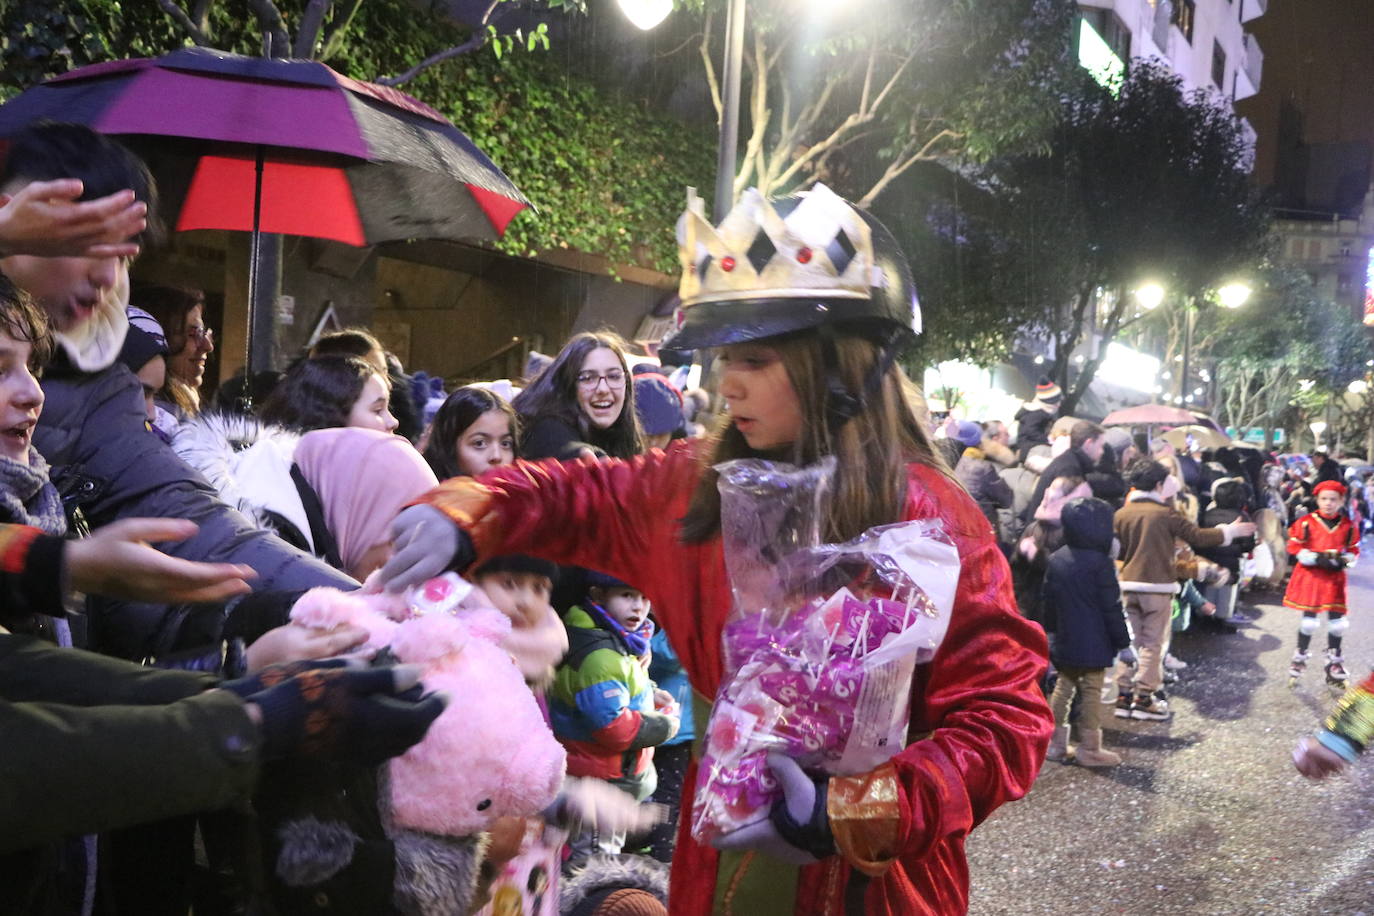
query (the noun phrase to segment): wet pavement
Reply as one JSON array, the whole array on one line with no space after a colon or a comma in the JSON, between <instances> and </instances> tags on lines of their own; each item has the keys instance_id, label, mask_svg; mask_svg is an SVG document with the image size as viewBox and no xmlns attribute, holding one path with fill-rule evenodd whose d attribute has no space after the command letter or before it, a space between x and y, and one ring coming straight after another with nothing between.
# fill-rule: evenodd
<instances>
[{"instance_id":1,"label":"wet pavement","mask_svg":"<svg viewBox=\"0 0 1374 916\"><path fill-rule=\"evenodd\" d=\"M1297 775L1289 756L1297 737L1314 731L1339 694L1326 687L1319 660L1325 645L1325 625L1313 639L1313 662L1297 689L1288 688L1288 661L1295 647L1298 614L1282 607L1280 593L1252 592L1242 596L1245 611L1256 620L1236 633L1192 632L1176 635L1172 653L1190 664L1169 692L1174 717L1166 723L1118 719L1104 706L1104 746L1124 755L1123 765L1102 771L1048 762L1027 798L1003 807L968 838L972 914L1218 914L1327 914L1374 916L1374 755L1326 783L1314 784ZM1374 663L1374 541L1366 540L1364 563L1352 570L1350 584L1351 625L1343 648L1352 677L1360 680Z\"/></svg>"}]
</instances>

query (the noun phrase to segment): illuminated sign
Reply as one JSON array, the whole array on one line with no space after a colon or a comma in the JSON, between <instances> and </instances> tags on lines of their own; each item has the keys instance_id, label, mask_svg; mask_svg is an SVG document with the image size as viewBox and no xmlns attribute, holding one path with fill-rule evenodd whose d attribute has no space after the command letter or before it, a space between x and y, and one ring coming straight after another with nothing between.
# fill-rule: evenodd
<instances>
[{"instance_id":1,"label":"illuminated sign","mask_svg":"<svg viewBox=\"0 0 1374 916\"><path fill-rule=\"evenodd\" d=\"M1107 43L1085 19L1080 19L1078 58L1079 62L1093 77L1100 84L1114 94L1118 93L1125 76L1126 66Z\"/></svg>"},{"instance_id":2,"label":"illuminated sign","mask_svg":"<svg viewBox=\"0 0 1374 916\"><path fill-rule=\"evenodd\" d=\"M1363 323L1367 326L1374 326L1374 247L1368 252L1366 282L1364 304Z\"/></svg>"},{"instance_id":3,"label":"illuminated sign","mask_svg":"<svg viewBox=\"0 0 1374 916\"><path fill-rule=\"evenodd\" d=\"M1161 364L1160 360L1117 342L1111 342L1108 346L1106 355L1097 372L1096 377L1112 385L1144 393L1158 393L1156 387Z\"/></svg>"}]
</instances>

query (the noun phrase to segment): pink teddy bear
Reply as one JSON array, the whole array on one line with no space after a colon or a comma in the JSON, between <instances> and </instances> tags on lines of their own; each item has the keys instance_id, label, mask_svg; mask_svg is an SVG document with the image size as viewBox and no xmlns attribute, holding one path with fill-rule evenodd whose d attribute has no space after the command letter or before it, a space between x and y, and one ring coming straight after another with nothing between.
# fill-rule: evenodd
<instances>
[{"instance_id":1,"label":"pink teddy bear","mask_svg":"<svg viewBox=\"0 0 1374 916\"><path fill-rule=\"evenodd\" d=\"M304 594L292 609L291 619L300 625L327 629L348 623L364 627L371 635L366 648L389 648L398 661L422 665L425 690L446 692L452 700L420 743L388 764L392 815L395 826L445 836L467 836L484 830L498 817L535 815L556 801L565 775L566 753L550 730L517 665L500 644L510 631L509 619L480 600L480 591L451 574L427 582L403 596L315 588Z\"/></svg>"}]
</instances>

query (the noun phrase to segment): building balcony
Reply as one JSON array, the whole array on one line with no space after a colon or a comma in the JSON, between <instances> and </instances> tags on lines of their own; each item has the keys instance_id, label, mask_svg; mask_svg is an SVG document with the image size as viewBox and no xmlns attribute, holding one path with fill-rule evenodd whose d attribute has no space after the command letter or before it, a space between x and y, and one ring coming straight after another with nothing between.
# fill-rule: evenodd
<instances>
[{"instance_id":1,"label":"building balcony","mask_svg":"<svg viewBox=\"0 0 1374 916\"><path fill-rule=\"evenodd\" d=\"M1255 36L1247 33L1242 36L1242 57L1239 63L1235 87L1234 100L1244 99L1256 94L1260 90L1263 66L1263 53Z\"/></svg>"},{"instance_id":2,"label":"building balcony","mask_svg":"<svg viewBox=\"0 0 1374 916\"><path fill-rule=\"evenodd\" d=\"M1268 0L1241 0L1242 5L1240 18L1242 22L1248 22L1265 14L1268 4Z\"/></svg>"}]
</instances>

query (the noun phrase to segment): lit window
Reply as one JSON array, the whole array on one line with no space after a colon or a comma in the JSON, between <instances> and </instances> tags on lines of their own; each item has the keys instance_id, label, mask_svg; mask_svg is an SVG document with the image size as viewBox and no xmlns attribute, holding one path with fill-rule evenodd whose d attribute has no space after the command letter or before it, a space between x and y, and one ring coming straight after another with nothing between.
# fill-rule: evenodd
<instances>
[{"instance_id":1,"label":"lit window","mask_svg":"<svg viewBox=\"0 0 1374 916\"><path fill-rule=\"evenodd\" d=\"M1195 0L1175 0L1171 15L1171 23L1177 27L1190 44L1193 39L1194 26L1196 15L1196 5Z\"/></svg>"}]
</instances>

